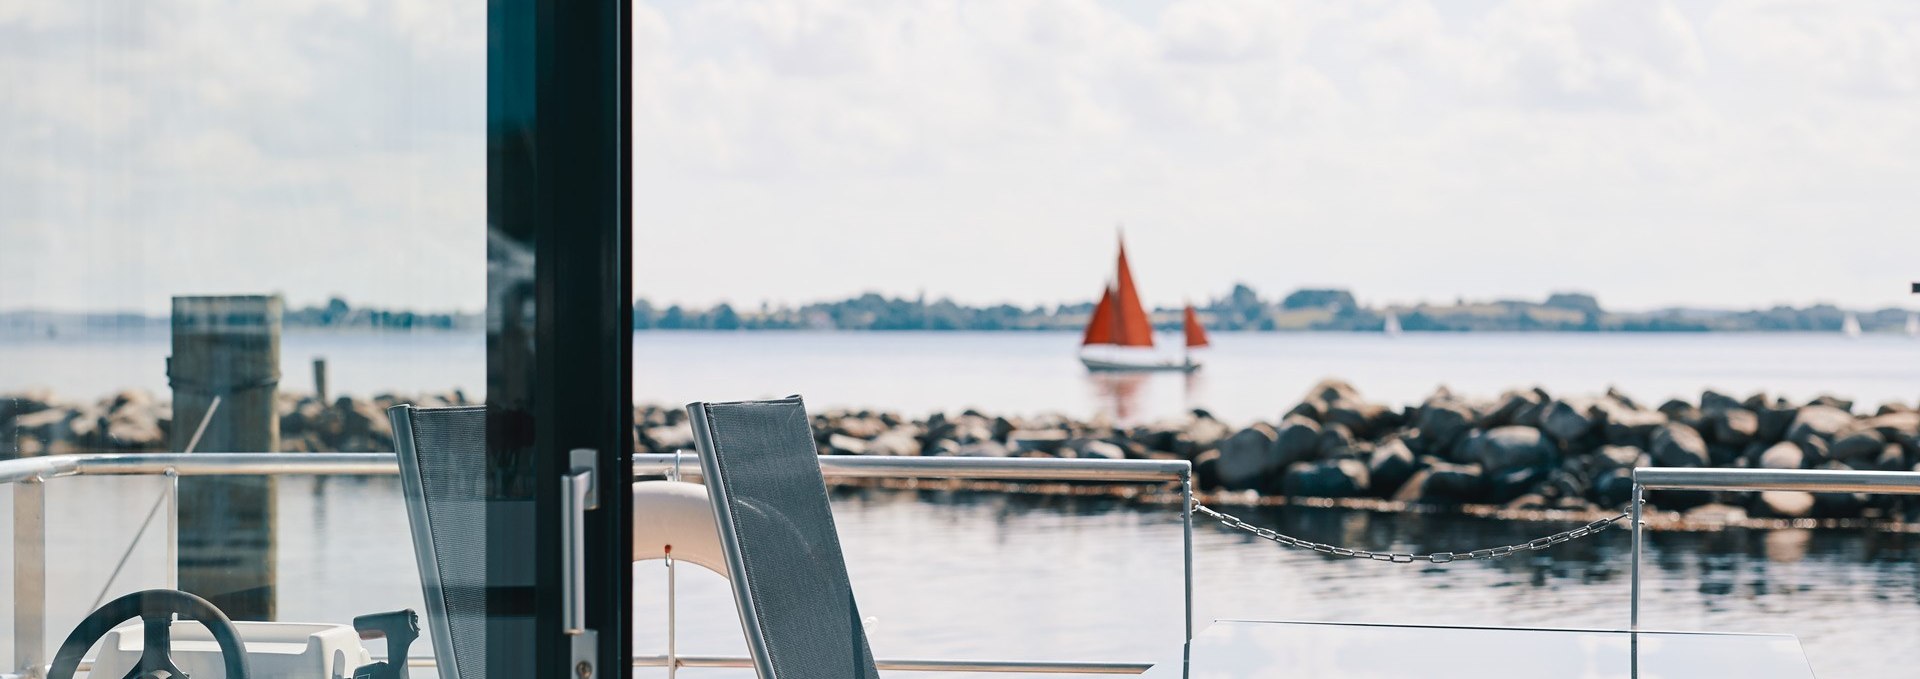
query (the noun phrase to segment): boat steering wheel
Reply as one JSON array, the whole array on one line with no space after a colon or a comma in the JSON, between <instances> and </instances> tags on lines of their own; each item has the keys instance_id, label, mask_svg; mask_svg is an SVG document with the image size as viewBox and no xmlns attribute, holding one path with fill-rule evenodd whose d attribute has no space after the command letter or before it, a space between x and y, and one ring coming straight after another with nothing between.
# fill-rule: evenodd
<instances>
[{"instance_id":1,"label":"boat steering wheel","mask_svg":"<svg viewBox=\"0 0 1920 679\"><path fill-rule=\"evenodd\" d=\"M83 619L61 645L49 670L48 679L73 679L84 654L116 625L136 617L144 620L144 642L141 660L123 679L174 679L187 676L170 659L170 628L174 616L197 621L206 626L221 649L226 679L247 679L249 675L247 657L235 627L225 614L207 600L183 591L157 589L131 593L109 602Z\"/></svg>"}]
</instances>

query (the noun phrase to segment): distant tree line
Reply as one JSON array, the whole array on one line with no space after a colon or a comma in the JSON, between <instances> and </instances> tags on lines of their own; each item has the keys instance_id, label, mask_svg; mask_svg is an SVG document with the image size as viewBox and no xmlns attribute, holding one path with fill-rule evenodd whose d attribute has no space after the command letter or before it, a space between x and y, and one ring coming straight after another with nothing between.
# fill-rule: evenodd
<instances>
[{"instance_id":1,"label":"distant tree line","mask_svg":"<svg viewBox=\"0 0 1920 679\"><path fill-rule=\"evenodd\" d=\"M1381 331L1392 316L1405 331L1707 332L1712 331L1840 331L1848 311L1826 304L1800 308L1784 306L1748 311L1674 308L1643 312L1609 312L1591 294L1556 292L1543 301L1501 300L1366 307L1345 289L1299 289L1277 299L1265 298L1248 285L1238 283L1227 293L1196 307L1209 330L1290 331ZM969 306L947 299L905 298L869 293L844 300L787 306L740 309L726 303L707 308L658 307L644 297L634 302L634 327L639 330L762 330L766 329L869 330L1079 330L1090 318L1093 302L1024 307L1011 305ZM1908 310L1889 308L1855 314L1864 332L1897 331L1907 326ZM1154 326L1168 330L1179 328L1181 309L1165 308L1151 311Z\"/></svg>"},{"instance_id":2,"label":"distant tree line","mask_svg":"<svg viewBox=\"0 0 1920 679\"><path fill-rule=\"evenodd\" d=\"M286 327L396 331L425 330L482 330L482 317L478 314L453 312L434 313L374 308L355 308L342 298L333 297L324 305L285 310L282 322Z\"/></svg>"}]
</instances>

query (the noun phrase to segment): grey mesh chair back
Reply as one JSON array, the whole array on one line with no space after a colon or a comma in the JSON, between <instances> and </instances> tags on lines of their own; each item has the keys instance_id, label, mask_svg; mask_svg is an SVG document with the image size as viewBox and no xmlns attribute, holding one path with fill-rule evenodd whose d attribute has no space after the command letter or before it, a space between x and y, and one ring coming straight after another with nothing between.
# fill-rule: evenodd
<instances>
[{"instance_id":1,"label":"grey mesh chair back","mask_svg":"<svg viewBox=\"0 0 1920 679\"><path fill-rule=\"evenodd\" d=\"M760 679L875 679L878 675L852 591L804 405L797 396L773 401L691 404L687 407L742 622Z\"/></svg>"},{"instance_id":2,"label":"grey mesh chair back","mask_svg":"<svg viewBox=\"0 0 1920 679\"><path fill-rule=\"evenodd\" d=\"M451 679L484 679L486 672L486 463L486 410L483 405L425 409L400 404L389 409L403 492L427 608L427 629L432 640L439 677Z\"/></svg>"}]
</instances>

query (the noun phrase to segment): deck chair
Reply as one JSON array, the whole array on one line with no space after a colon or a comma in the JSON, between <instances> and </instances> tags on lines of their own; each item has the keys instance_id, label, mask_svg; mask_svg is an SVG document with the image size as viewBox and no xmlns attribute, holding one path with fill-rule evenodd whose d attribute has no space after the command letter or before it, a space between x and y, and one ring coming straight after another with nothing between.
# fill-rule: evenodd
<instances>
[{"instance_id":1,"label":"deck chair","mask_svg":"<svg viewBox=\"0 0 1920 679\"><path fill-rule=\"evenodd\" d=\"M760 679L877 679L878 675L851 588L805 408L798 396L778 400L724 403L693 403L687 407L736 601L754 665Z\"/></svg>"},{"instance_id":2,"label":"deck chair","mask_svg":"<svg viewBox=\"0 0 1920 679\"><path fill-rule=\"evenodd\" d=\"M426 600L428 632L432 640L439 676L448 679L485 679L487 643L486 590L486 414L485 406L430 408L396 405L389 409L406 508Z\"/></svg>"}]
</instances>

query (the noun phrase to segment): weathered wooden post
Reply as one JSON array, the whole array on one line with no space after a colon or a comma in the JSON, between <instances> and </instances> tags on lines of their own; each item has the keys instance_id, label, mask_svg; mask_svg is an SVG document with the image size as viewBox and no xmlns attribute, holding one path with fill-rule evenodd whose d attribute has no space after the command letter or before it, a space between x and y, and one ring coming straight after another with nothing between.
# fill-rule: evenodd
<instances>
[{"instance_id":1,"label":"weathered wooden post","mask_svg":"<svg viewBox=\"0 0 1920 679\"><path fill-rule=\"evenodd\" d=\"M172 301L172 355L168 363L174 411L170 448L176 452L278 452L279 426L274 404L280 372L280 348L283 302L276 296L175 297ZM181 589L207 598L233 619L268 620L274 619L276 561L274 533L275 485L273 477L207 476L179 479L179 581ZM205 420L204 430L193 450L186 450Z\"/></svg>"}]
</instances>

